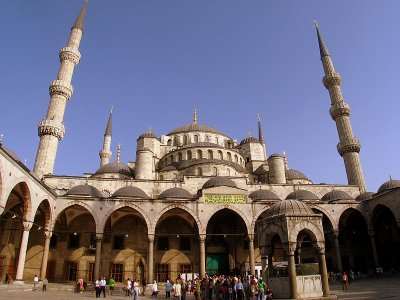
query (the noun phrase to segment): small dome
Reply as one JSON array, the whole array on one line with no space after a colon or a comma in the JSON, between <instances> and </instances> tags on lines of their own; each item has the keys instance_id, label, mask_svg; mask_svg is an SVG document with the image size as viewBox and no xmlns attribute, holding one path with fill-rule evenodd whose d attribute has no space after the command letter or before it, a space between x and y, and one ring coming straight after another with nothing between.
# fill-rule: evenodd
<instances>
[{"instance_id":1,"label":"small dome","mask_svg":"<svg viewBox=\"0 0 400 300\"><path fill-rule=\"evenodd\" d=\"M113 197L128 197L144 199L149 199L148 195L141 189L137 187L131 186L125 186L127 187L123 187L114 192Z\"/></svg>"},{"instance_id":2,"label":"small dome","mask_svg":"<svg viewBox=\"0 0 400 300\"><path fill-rule=\"evenodd\" d=\"M332 202L342 200L347 200L354 201L354 198L353 198L347 193L341 190L332 190L324 195L321 199L321 201L328 202Z\"/></svg>"},{"instance_id":3,"label":"small dome","mask_svg":"<svg viewBox=\"0 0 400 300\"><path fill-rule=\"evenodd\" d=\"M254 143L260 143L258 139L252 136L249 136L247 137L240 142L240 146L241 145L253 142Z\"/></svg>"},{"instance_id":4,"label":"small dome","mask_svg":"<svg viewBox=\"0 0 400 300\"><path fill-rule=\"evenodd\" d=\"M304 201L315 201L320 199L313 193L309 191L305 190L297 190L287 195L286 200L292 199Z\"/></svg>"},{"instance_id":5,"label":"small dome","mask_svg":"<svg viewBox=\"0 0 400 300\"><path fill-rule=\"evenodd\" d=\"M392 189L400 187L400 180L398 180L390 179L390 180L384 183L379 187L378 192L379 193L386 191L388 191Z\"/></svg>"},{"instance_id":6,"label":"small dome","mask_svg":"<svg viewBox=\"0 0 400 300\"><path fill-rule=\"evenodd\" d=\"M288 169L286 170L285 171L286 175L286 179L291 180L299 179L304 180L309 180L303 173L297 170L293 169Z\"/></svg>"},{"instance_id":7,"label":"small dome","mask_svg":"<svg viewBox=\"0 0 400 300\"><path fill-rule=\"evenodd\" d=\"M175 188L171 188L164 191L158 196L158 199L181 199L192 199L193 197L193 195L188 192L188 191L181 188L173 187Z\"/></svg>"},{"instance_id":8,"label":"small dome","mask_svg":"<svg viewBox=\"0 0 400 300\"><path fill-rule=\"evenodd\" d=\"M217 176L215 177L214 177L205 182L202 188L204 189L207 188L222 186L226 186L230 187L237 188L237 186L235 182L230 179L226 177L221 176Z\"/></svg>"},{"instance_id":9,"label":"small dome","mask_svg":"<svg viewBox=\"0 0 400 300\"><path fill-rule=\"evenodd\" d=\"M129 177L133 177L133 170L126 165L122 163L115 161L116 162L106 164L99 168L95 173L96 174L115 173L124 175Z\"/></svg>"},{"instance_id":10,"label":"small dome","mask_svg":"<svg viewBox=\"0 0 400 300\"><path fill-rule=\"evenodd\" d=\"M268 158L268 159L271 158L275 157L279 157L283 158L283 156L282 155L277 153L275 153L271 154Z\"/></svg>"},{"instance_id":11,"label":"small dome","mask_svg":"<svg viewBox=\"0 0 400 300\"><path fill-rule=\"evenodd\" d=\"M259 189L261 190L254 191L249 194L249 199L250 197L253 201L270 200L281 200L276 194L269 190Z\"/></svg>"},{"instance_id":12,"label":"small dome","mask_svg":"<svg viewBox=\"0 0 400 300\"><path fill-rule=\"evenodd\" d=\"M209 132L217 134L222 134L217 130L208 126L199 124L198 123L194 123L192 124L186 125L176 128L169 133L168 134L168 135L185 132L191 132L195 131L204 132Z\"/></svg>"},{"instance_id":13,"label":"small dome","mask_svg":"<svg viewBox=\"0 0 400 300\"><path fill-rule=\"evenodd\" d=\"M158 139L158 137L150 130L147 131L139 136L139 139L144 138L153 138Z\"/></svg>"},{"instance_id":14,"label":"small dome","mask_svg":"<svg viewBox=\"0 0 400 300\"><path fill-rule=\"evenodd\" d=\"M372 192L366 192L362 193L355 198L356 201L362 201L369 200L373 198L373 194L375 193Z\"/></svg>"},{"instance_id":15,"label":"small dome","mask_svg":"<svg viewBox=\"0 0 400 300\"><path fill-rule=\"evenodd\" d=\"M303 214L307 215L314 214L314 213L311 209L306 203L296 200L290 199L292 200L283 200L278 202L271 206L271 207L266 213L266 218L268 218L280 215L303 215Z\"/></svg>"},{"instance_id":16,"label":"small dome","mask_svg":"<svg viewBox=\"0 0 400 300\"><path fill-rule=\"evenodd\" d=\"M102 193L95 187L87 184L83 185L78 185L74 187L73 187L67 191L66 195L71 196L69 195L87 196L100 198L104 197Z\"/></svg>"}]
</instances>

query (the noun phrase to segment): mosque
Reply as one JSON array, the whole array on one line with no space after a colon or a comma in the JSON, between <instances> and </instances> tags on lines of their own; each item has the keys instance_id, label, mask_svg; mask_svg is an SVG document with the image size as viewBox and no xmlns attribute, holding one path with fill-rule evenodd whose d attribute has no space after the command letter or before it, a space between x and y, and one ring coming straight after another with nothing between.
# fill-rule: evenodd
<instances>
[{"instance_id":1,"label":"mosque","mask_svg":"<svg viewBox=\"0 0 400 300\"><path fill-rule=\"evenodd\" d=\"M382 184L378 191L366 192L364 176L359 157L360 143L354 136L350 121L350 106L344 102L341 90L341 77L336 71L327 47L316 24L317 36L324 75L323 82L331 100L330 114L337 127L339 139L337 150L343 159L348 181L348 185L326 184L315 184L300 171L289 168L285 154L268 154L260 120L258 118L258 136L249 136L239 141L209 126L198 123L195 110L192 123L168 131L160 136L149 130L137 138L136 162L122 163L118 146L115 160L111 160L112 128L112 111L105 125L103 146L99 153L100 161L98 169L80 176L62 176L53 174L58 145L65 133L63 122L65 108L73 93L71 82L74 70L80 59L79 47L83 34L86 5L85 1L73 26L66 46L59 51L60 65L56 79L49 84L50 101L46 116L38 125L39 144L33 170L29 170L11 150L0 143L0 278L8 274L16 281L31 280L35 274L52 282L72 282L80 278L91 281L100 275L110 276L123 283L128 277L150 282L175 278L181 274L187 277L235 273L271 276L276 266L287 264L292 284L299 265L319 263L321 272L352 270L366 273L380 265L385 270L400 269L400 204L400 180L392 179Z\"/></svg>"}]
</instances>

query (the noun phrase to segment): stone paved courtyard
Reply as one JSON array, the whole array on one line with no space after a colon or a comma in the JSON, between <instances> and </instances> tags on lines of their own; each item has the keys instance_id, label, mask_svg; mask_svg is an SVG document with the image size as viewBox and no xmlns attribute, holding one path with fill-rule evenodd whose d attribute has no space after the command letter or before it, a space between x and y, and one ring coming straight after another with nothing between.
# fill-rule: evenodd
<instances>
[{"instance_id":1,"label":"stone paved courtyard","mask_svg":"<svg viewBox=\"0 0 400 300\"><path fill-rule=\"evenodd\" d=\"M337 284L330 285L332 293L337 295L339 300L362 299L370 300L375 299L400 299L400 275L395 275L377 279L375 278L364 279L357 281L350 285L348 290L343 291L341 285ZM75 299L92 299L96 297L92 292L86 292L81 294L66 290L59 291L50 285L50 290L46 292L38 291L32 291L27 284L16 288L7 288L1 284L0 289L0 299L24 300L29 299L35 300L36 299L41 300L54 299L58 300ZM110 296L106 294L106 298L116 300L133 298L131 297L125 297L120 291L118 295ZM146 300L155 298L145 296L138 299ZM189 295L186 300L194 300L193 295ZM157 299L165 299L161 293Z\"/></svg>"}]
</instances>

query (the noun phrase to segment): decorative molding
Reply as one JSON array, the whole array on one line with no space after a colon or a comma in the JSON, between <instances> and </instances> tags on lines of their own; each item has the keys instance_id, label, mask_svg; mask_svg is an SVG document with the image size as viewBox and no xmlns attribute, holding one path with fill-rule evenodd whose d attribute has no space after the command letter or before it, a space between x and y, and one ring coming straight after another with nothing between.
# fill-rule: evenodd
<instances>
[{"instance_id":1,"label":"decorative molding","mask_svg":"<svg viewBox=\"0 0 400 300\"><path fill-rule=\"evenodd\" d=\"M342 101L342 102L332 105L330 109L330 114L333 120L337 120L335 119L339 116L350 116L351 112L350 106L346 103Z\"/></svg>"},{"instance_id":2,"label":"decorative molding","mask_svg":"<svg viewBox=\"0 0 400 300\"><path fill-rule=\"evenodd\" d=\"M329 73L331 74L327 74L324 76L322 81L325 87L328 89L333 86L336 85L340 86L342 81L339 73Z\"/></svg>"},{"instance_id":3,"label":"decorative molding","mask_svg":"<svg viewBox=\"0 0 400 300\"><path fill-rule=\"evenodd\" d=\"M39 137L43 136L44 135L51 135L55 136L58 140L62 140L63 137L65 133L65 129L64 125L60 122L59 122L52 120L46 119L44 119L39 123L38 128L38 133Z\"/></svg>"},{"instance_id":4,"label":"decorative molding","mask_svg":"<svg viewBox=\"0 0 400 300\"><path fill-rule=\"evenodd\" d=\"M343 145L340 143L337 144L337 149L341 157L342 156L347 153L355 152L359 153L361 148L361 144L360 143L356 138L352 138L349 143L347 143Z\"/></svg>"},{"instance_id":5,"label":"decorative molding","mask_svg":"<svg viewBox=\"0 0 400 300\"><path fill-rule=\"evenodd\" d=\"M81 56L81 55L77 48L69 47L65 47L61 49L59 55L60 62L62 62L66 60L72 61L73 62L75 66L79 63Z\"/></svg>"},{"instance_id":6,"label":"decorative molding","mask_svg":"<svg viewBox=\"0 0 400 300\"><path fill-rule=\"evenodd\" d=\"M60 95L66 98L66 100L69 100L72 95L73 91L73 88L71 84L65 81L61 80L54 80L50 82L49 90L50 96L59 95Z\"/></svg>"}]
</instances>

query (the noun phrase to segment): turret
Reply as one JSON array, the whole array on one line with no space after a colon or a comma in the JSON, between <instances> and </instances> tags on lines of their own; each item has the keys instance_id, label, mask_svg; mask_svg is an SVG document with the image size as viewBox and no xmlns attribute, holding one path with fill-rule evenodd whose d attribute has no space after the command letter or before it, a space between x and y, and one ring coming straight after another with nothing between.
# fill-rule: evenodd
<instances>
[{"instance_id":1,"label":"turret","mask_svg":"<svg viewBox=\"0 0 400 300\"><path fill-rule=\"evenodd\" d=\"M40 177L44 175L53 173L58 144L63 139L65 131L63 120L67 101L71 98L73 91L71 81L74 69L79 62L81 57L79 47L83 33L84 20L86 12L87 2L85 1L77 18L72 28L66 47L62 48L59 55L60 61L60 65L56 80L52 81L49 88L50 98L50 102L46 116L39 124L38 129L38 133L40 140L35 161L33 172Z\"/></svg>"},{"instance_id":2,"label":"turret","mask_svg":"<svg viewBox=\"0 0 400 300\"><path fill-rule=\"evenodd\" d=\"M354 137L350 121L350 107L344 101L341 89L341 76L335 71L331 57L320 33L317 22L315 22L319 45L320 55L324 71L323 84L329 92L331 100L330 114L333 120L335 121L339 137L339 142L336 149L343 158L347 175L348 184L358 186L361 192L366 191L365 181L360 161L359 154L361 147L360 142Z\"/></svg>"},{"instance_id":3,"label":"turret","mask_svg":"<svg viewBox=\"0 0 400 300\"><path fill-rule=\"evenodd\" d=\"M279 154L273 154L268 158L269 174L269 183L276 184L286 184L285 162L284 157L283 157Z\"/></svg>"},{"instance_id":4,"label":"turret","mask_svg":"<svg viewBox=\"0 0 400 300\"><path fill-rule=\"evenodd\" d=\"M155 160L160 147L160 142L155 134L150 129L138 137L137 144L136 160L135 169L135 179L146 179L155 180L155 166L156 162Z\"/></svg>"},{"instance_id":5,"label":"turret","mask_svg":"<svg viewBox=\"0 0 400 300\"><path fill-rule=\"evenodd\" d=\"M111 146L112 132L112 115L113 109L112 107L110 113L109 117L104 135L103 146L102 150L99 152L100 160L100 167L104 166L105 164L109 163L112 153L110 150Z\"/></svg>"}]
</instances>

